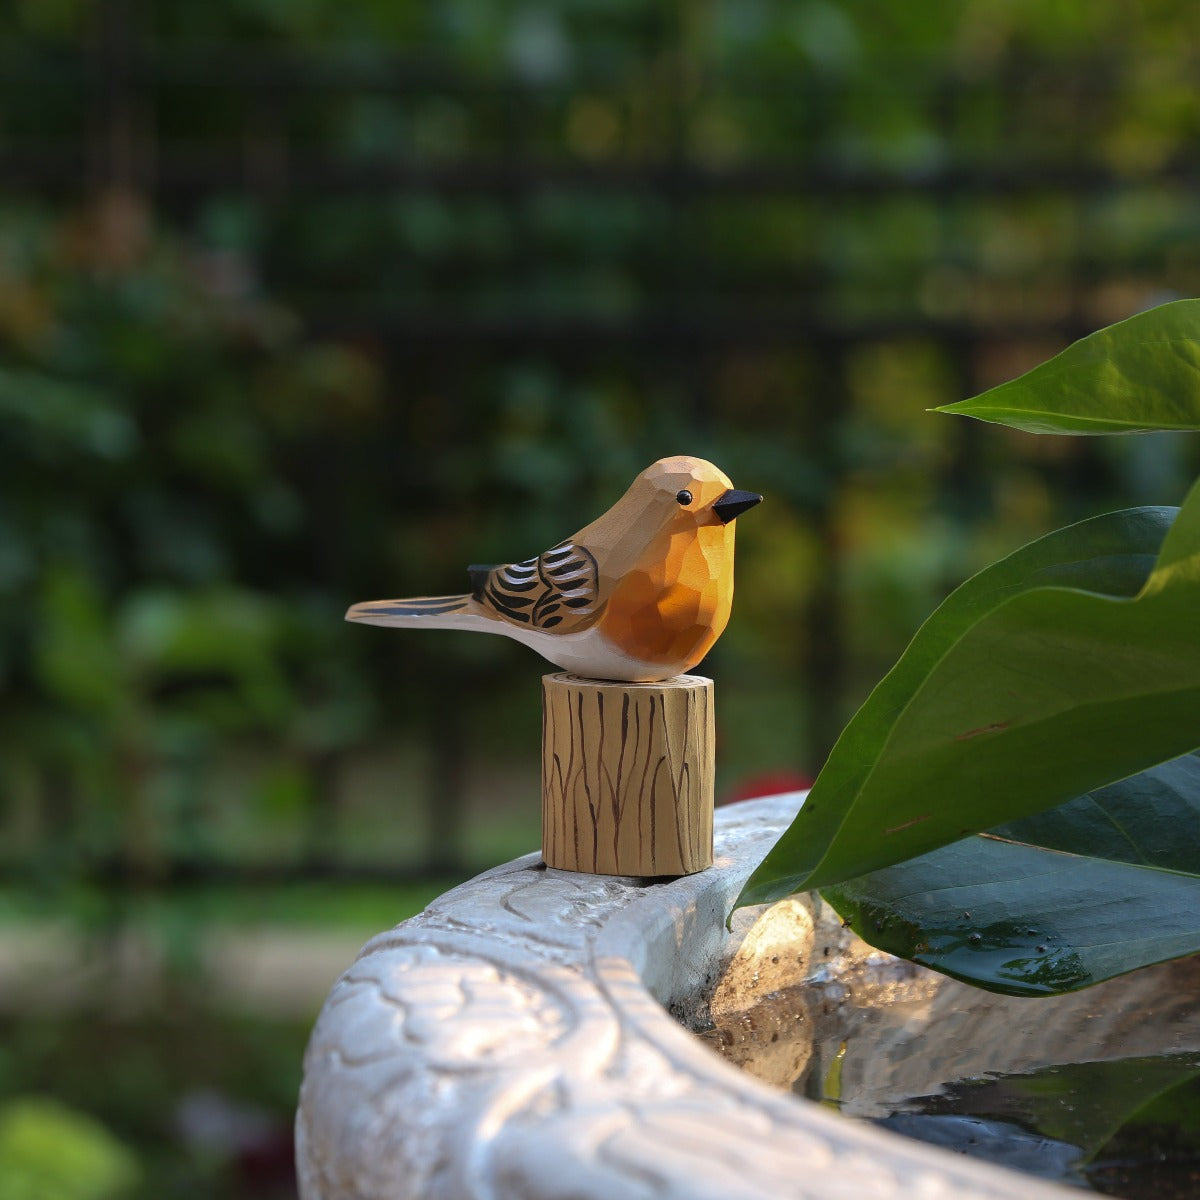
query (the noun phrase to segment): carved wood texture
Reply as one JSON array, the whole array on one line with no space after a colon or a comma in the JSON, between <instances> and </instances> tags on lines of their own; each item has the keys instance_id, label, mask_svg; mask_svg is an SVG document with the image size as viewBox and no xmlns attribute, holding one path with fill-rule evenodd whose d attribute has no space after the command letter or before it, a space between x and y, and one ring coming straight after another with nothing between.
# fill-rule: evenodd
<instances>
[{"instance_id":1,"label":"carved wood texture","mask_svg":"<svg viewBox=\"0 0 1200 1200\"><path fill-rule=\"evenodd\" d=\"M543 857L550 867L601 874L642 876L687 875L712 864L715 756L712 680L687 675L652 685L602 682L560 673L543 677L542 790Z\"/></svg>"}]
</instances>

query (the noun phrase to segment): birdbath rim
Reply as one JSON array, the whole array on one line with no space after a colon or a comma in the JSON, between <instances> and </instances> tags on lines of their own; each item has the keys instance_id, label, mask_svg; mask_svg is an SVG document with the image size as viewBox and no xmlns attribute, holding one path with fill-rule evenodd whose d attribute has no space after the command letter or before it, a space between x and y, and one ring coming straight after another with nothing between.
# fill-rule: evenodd
<instances>
[{"instance_id":1,"label":"birdbath rim","mask_svg":"<svg viewBox=\"0 0 1200 1200\"><path fill-rule=\"evenodd\" d=\"M370 940L332 989L309 1040L295 1130L301 1200L456 1200L462 1196L542 1200L563 1196L563 1180L579 1200L809 1197L953 1197L957 1200L1050 1200L1071 1191L850 1120L742 1074L703 1045L667 1011L686 1012L714 982L737 946L724 917L750 871L795 815L802 792L725 806L716 813L714 866L669 882L549 870L534 853L488 871L438 897L423 913Z\"/></svg>"}]
</instances>

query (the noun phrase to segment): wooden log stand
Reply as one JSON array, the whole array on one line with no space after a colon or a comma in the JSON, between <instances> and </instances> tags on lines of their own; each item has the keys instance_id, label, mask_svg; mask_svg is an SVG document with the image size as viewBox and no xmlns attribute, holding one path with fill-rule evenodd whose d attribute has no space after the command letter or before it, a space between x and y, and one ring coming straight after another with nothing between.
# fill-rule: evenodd
<instances>
[{"instance_id":1,"label":"wooden log stand","mask_svg":"<svg viewBox=\"0 0 1200 1200\"><path fill-rule=\"evenodd\" d=\"M643 876L675 876L696 873L712 864L715 767L713 684L708 678L684 675L660 682L634 683L585 679L565 672L543 676L542 793L543 856L549 867L600 874Z\"/></svg>"}]
</instances>

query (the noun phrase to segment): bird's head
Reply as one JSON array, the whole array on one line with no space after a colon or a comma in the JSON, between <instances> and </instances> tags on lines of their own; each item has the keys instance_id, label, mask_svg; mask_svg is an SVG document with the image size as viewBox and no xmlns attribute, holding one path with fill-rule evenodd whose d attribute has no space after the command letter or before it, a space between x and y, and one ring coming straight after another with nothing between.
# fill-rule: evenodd
<instances>
[{"instance_id":1,"label":"bird's head","mask_svg":"<svg viewBox=\"0 0 1200 1200\"><path fill-rule=\"evenodd\" d=\"M689 456L676 456L659 460L642 472L631 490L639 492L653 513L660 528L683 529L706 525L725 525L762 500L762 495L735 489L727 475L709 461Z\"/></svg>"},{"instance_id":2,"label":"bird's head","mask_svg":"<svg viewBox=\"0 0 1200 1200\"><path fill-rule=\"evenodd\" d=\"M624 495L606 513L576 534L572 540L604 555L606 572L615 578L638 566L648 545L654 544L666 553L661 539L684 538L687 542L698 533L708 542L715 538L731 552L734 535L734 518L762 500L761 495L734 489L728 477L709 461L689 456L675 456L658 460L636 477Z\"/></svg>"}]
</instances>

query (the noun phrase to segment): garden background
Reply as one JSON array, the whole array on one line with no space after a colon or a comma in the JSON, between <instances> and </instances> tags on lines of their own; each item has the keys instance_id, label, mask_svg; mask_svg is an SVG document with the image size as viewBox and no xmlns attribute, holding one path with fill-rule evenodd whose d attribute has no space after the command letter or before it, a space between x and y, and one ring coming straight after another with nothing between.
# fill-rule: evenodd
<instances>
[{"instance_id":1,"label":"garden background","mask_svg":"<svg viewBox=\"0 0 1200 1200\"><path fill-rule=\"evenodd\" d=\"M528 557L596 516L654 457L683 451L709 457L768 501L740 523L735 619L703 669L717 679L720 798L780 789L815 774L841 726L946 591L1000 554L1075 517L1132 503L1178 503L1198 462L1189 439L1043 439L925 413L1014 376L1080 335L1164 300L1200 294L1200 14L1189 0L954 0L950 2L523 0L249 0L169 5L140 0L14 0L0 19L0 1182L25 1179L37 1197L290 1197L290 1122L305 1036L324 992L359 944L462 876L538 846L539 659L510 641L346 627L341 615L355 599L463 590L465 563Z\"/></svg>"}]
</instances>

